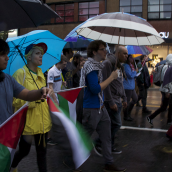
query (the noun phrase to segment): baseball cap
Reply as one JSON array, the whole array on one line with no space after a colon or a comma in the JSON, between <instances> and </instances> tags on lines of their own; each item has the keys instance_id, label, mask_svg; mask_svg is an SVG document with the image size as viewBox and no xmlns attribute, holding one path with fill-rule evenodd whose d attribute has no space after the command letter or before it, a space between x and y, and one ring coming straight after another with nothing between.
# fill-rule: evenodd
<instances>
[{"instance_id":1,"label":"baseball cap","mask_svg":"<svg viewBox=\"0 0 172 172\"><path fill-rule=\"evenodd\" d=\"M44 43L39 43L37 44L31 44L26 47L25 51L25 55L27 55L32 48L35 47L41 47L43 49L44 53L45 54L47 50L47 45Z\"/></svg>"}]
</instances>

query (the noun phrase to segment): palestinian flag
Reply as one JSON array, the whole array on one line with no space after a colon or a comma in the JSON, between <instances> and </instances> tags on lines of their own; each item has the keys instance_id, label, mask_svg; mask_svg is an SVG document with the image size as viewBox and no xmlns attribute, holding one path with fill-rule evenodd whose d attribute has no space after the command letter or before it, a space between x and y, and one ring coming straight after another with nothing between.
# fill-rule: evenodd
<instances>
[{"instance_id":1,"label":"palestinian flag","mask_svg":"<svg viewBox=\"0 0 172 172\"><path fill-rule=\"evenodd\" d=\"M20 137L23 131L25 125L27 109L28 109L28 105L26 104L25 104L9 118L3 123L0 126L0 172L8 172L12 163L15 151L16 148Z\"/></svg>"},{"instance_id":2,"label":"palestinian flag","mask_svg":"<svg viewBox=\"0 0 172 172\"><path fill-rule=\"evenodd\" d=\"M77 100L76 100L78 96L79 93L83 87L79 87L75 88L69 89L58 91L60 92L57 92L59 102L59 106L69 118L75 122L76 122L76 104Z\"/></svg>"},{"instance_id":3,"label":"palestinian flag","mask_svg":"<svg viewBox=\"0 0 172 172\"><path fill-rule=\"evenodd\" d=\"M52 128L53 140L57 141L58 143L61 147L66 153L66 154L69 153L73 156L71 156L76 169L82 165L88 158L90 156L90 152L92 148L92 144L90 138L85 134L83 129L82 129L81 125L76 122L76 123L72 120L70 118L65 112L64 109L62 109L58 106L49 98L47 99L50 110L53 126Z\"/></svg>"}]
</instances>

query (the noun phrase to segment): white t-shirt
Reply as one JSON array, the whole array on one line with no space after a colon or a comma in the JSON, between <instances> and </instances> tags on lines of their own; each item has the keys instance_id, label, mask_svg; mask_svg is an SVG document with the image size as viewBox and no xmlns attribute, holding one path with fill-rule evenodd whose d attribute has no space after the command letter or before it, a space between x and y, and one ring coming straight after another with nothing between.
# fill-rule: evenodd
<instances>
[{"instance_id":1,"label":"white t-shirt","mask_svg":"<svg viewBox=\"0 0 172 172\"><path fill-rule=\"evenodd\" d=\"M60 69L59 71L55 65L48 71L47 83L49 88L49 83L53 83L53 89L54 91L58 91L61 90L62 80L61 73L62 73ZM57 99L58 100L57 94L55 94Z\"/></svg>"}]
</instances>

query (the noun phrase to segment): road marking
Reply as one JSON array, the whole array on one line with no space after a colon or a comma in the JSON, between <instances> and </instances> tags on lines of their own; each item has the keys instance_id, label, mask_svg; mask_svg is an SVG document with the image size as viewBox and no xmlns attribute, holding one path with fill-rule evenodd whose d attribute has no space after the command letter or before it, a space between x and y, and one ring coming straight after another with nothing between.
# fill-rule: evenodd
<instances>
[{"instance_id":1,"label":"road marking","mask_svg":"<svg viewBox=\"0 0 172 172\"><path fill-rule=\"evenodd\" d=\"M149 128L145 128L135 127L125 126L121 126L120 130L121 129L129 129L136 130L149 131L163 132L167 132L168 130L163 129Z\"/></svg>"},{"instance_id":2,"label":"road marking","mask_svg":"<svg viewBox=\"0 0 172 172\"><path fill-rule=\"evenodd\" d=\"M155 96L146 96L149 97L156 98L160 98L161 99L163 97Z\"/></svg>"},{"instance_id":3,"label":"road marking","mask_svg":"<svg viewBox=\"0 0 172 172\"><path fill-rule=\"evenodd\" d=\"M147 105L145 106L152 107L159 107L161 106L157 106Z\"/></svg>"},{"instance_id":4,"label":"road marking","mask_svg":"<svg viewBox=\"0 0 172 172\"><path fill-rule=\"evenodd\" d=\"M147 105L145 106L152 107L159 107L161 106L157 106Z\"/></svg>"}]
</instances>

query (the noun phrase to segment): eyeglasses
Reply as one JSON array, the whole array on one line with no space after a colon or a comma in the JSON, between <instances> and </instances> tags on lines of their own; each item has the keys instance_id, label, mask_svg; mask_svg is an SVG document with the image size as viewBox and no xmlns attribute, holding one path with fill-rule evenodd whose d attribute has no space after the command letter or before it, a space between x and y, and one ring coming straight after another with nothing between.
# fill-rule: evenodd
<instances>
[{"instance_id":1,"label":"eyeglasses","mask_svg":"<svg viewBox=\"0 0 172 172\"><path fill-rule=\"evenodd\" d=\"M106 52L106 48L100 48L102 49L98 49L105 52Z\"/></svg>"}]
</instances>

